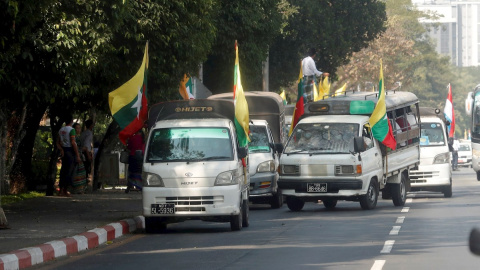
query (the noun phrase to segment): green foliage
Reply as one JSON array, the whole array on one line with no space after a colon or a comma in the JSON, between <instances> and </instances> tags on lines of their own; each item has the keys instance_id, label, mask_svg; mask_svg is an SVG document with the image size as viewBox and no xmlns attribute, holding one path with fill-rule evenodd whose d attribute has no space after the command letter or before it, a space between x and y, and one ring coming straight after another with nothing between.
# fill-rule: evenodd
<instances>
[{"instance_id":1,"label":"green foliage","mask_svg":"<svg viewBox=\"0 0 480 270\"><path fill-rule=\"evenodd\" d=\"M286 86L297 78L300 70L300 62L306 55L308 48L313 47L317 49L316 64L318 69L335 75L337 68L347 63L353 52L359 51L366 46L381 33L386 29L384 24L387 18L384 1L366 0L333 1L323 0L292 0L291 3L298 8L298 13L290 17L282 35L276 38L270 49L270 87L277 92L280 86Z\"/></svg>"},{"instance_id":2,"label":"green foliage","mask_svg":"<svg viewBox=\"0 0 480 270\"><path fill-rule=\"evenodd\" d=\"M46 194L42 193L31 191L32 192L23 193L16 195L4 195L0 196L1 200L1 205L3 206L13 204L17 202L18 202L34 198L46 196L44 195Z\"/></svg>"}]
</instances>

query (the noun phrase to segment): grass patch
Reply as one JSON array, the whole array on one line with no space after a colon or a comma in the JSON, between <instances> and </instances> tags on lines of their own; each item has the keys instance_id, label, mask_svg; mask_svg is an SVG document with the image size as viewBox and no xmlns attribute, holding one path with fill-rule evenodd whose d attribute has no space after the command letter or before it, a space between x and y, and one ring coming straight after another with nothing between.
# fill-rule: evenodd
<instances>
[{"instance_id":1,"label":"grass patch","mask_svg":"<svg viewBox=\"0 0 480 270\"><path fill-rule=\"evenodd\" d=\"M33 198L46 196L45 195L45 193L41 193L33 191L15 195L1 195L1 205L3 206L15 203L21 201Z\"/></svg>"}]
</instances>

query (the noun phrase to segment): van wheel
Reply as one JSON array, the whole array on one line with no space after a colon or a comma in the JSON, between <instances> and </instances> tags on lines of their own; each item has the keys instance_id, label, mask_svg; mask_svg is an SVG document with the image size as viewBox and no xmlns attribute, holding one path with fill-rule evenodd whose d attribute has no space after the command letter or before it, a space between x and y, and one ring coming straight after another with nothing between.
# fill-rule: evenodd
<instances>
[{"instance_id":1,"label":"van wheel","mask_svg":"<svg viewBox=\"0 0 480 270\"><path fill-rule=\"evenodd\" d=\"M241 230L243 222L243 203L241 203L240 209L240 213L236 215L231 216L230 218L230 222L231 230L233 231L237 231Z\"/></svg>"},{"instance_id":2,"label":"van wheel","mask_svg":"<svg viewBox=\"0 0 480 270\"><path fill-rule=\"evenodd\" d=\"M368 187L366 195L361 196L360 201L361 208L364 210L371 210L375 208L378 200L379 191L378 187L378 183L375 179L371 179L371 180Z\"/></svg>"},{"instance_id":3,"label":"van wheel","mask_svg":"<svg viewBox=\"0 0 480 270\"><path fill-rule=\"evenodd\" d=\"M324 207L328 209L334 209L336 207L338 200L330 199L328 200L322 200Z\"/></svg>"},{"instance_id":4,"label":"van wheel","mask_svg":"<svg viewBox=\"0 0 480 270\"><path fill-rule=\"evenodd\" d=\"M165 231L167 227L167 225L165 222L161 222L158 217L145 217L145 232L148 234L160 233Z\"/></svg>"},{"instance_id":5,"label":"van wheel","mask_svg":"<svg viewBox=\"0 0 480 270\"><path fill-rule=\"evenodd\" d=\"M399 184L392 184L391 186L392 200L395 206L404 206L406 201L406 178L405 174L401 173L401 179Z\"/></svg>"},{"instance_id":6,"label":"van wheel","mask_svg":"<svg viewBox=\"0 0 480 270\"><path fill-rule=\"evenodd\" d=\"M249 227L249 207L248 200L243 200L242 215L242 227Z\"/></svg>"},{"instance_id":7,"label":"van wheel","mask_svg":"<svg viewBox=\"0 0 480 270\"><path fill-rule=\"evenodd\" d=\"M283 206L283 197L282 193L280 189L278 189L276 193L274 193L272 198L271 201L271 208L273 209L277 209Z\"/></svg>"},{"instance_id":8,"label":"van wheel","mask_svg":"<svg viewBox=\"0 0 480 270\"><path fill-rule=\"evenodd\" d=\"M480 181L480 171L477 171L476 174L477 176L477 180Z\"/></svg>"},{"instance_id":9,"label":"van wheel","mask_svg":"<svg viewBox=\"0 0 480 270\"><path fill-rule=\"evenodd\" d=\"M288 208L292 211L300 211L302 210L305 203L305 202L298 198L289 196L286 200Z\"/></svg>"},{"instance_id":10,"label":"van wheel","mask_svg":"<svg viewBox=\"0 0 480 270\"><path fill-rule=\"evenodd\" d=\"M451 198L452 196L452 179L450 179L450 184L447 186L443 187L443 193L445 198Z\"/></svg>"}]
</instances>

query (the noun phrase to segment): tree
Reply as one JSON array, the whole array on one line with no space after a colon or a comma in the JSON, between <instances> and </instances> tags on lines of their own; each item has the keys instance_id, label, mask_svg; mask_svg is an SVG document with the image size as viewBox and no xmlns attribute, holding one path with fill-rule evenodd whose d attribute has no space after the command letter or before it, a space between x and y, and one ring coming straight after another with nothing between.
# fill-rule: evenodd
<instances>
[{"instance_id":1,"label":"tree","mask_svg":"<svg viewBox=\"0 0 480 270\"><path fill-rule=\"evenodd\" d=\"M298 12L289 17L287 23L281 35L277 36L270 49L270 70L272 79L270 83L271 89L278 92L281 86L287 86L297 78L301 59L306 56L308 48L313 47L317 49L316 68L330 73L334 76L338 67L347 63L351 55L365 47L381 33L385 30L385 24L386 18L385 5L382 1L368 0L357 1L299 0L293 0L289 2L297 8Z\"/></svg>"}]
</instances>

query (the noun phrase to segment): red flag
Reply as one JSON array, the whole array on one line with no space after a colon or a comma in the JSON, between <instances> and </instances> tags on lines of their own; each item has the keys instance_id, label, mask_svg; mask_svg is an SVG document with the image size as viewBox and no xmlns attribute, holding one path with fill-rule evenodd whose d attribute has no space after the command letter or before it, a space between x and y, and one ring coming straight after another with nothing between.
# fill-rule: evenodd
<instances>
[{"instance_id":1,"label":"red flag","mask_svg":"<svg viewBox=\"0 0 480 270\"><path fill-rule=\"evenodd\" d=\"M453 102L452 93L451 84L448 84L448 94L445 105L444 112L446 118L450 123L449 128L448 126L449 132L449 137L454 137L455 129L455 118L454 113Z\"/></svg>"}]
</instances>

